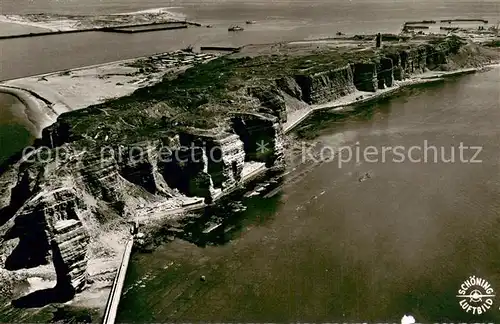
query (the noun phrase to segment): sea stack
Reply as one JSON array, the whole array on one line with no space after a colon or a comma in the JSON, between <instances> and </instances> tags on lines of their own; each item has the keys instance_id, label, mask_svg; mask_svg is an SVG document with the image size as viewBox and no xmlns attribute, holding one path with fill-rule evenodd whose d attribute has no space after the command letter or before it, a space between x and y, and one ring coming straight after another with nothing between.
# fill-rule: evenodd
<instances>
[{"instance_id":1,"label":"sea stack","mask_svg":"<svg viewBox=\"0 0 500 324\"><path fill-rule=\"evenodd\" d=\"M381 35L379 32L376 37L376 48L380 48L381 46Z\"/></svg>"}]
</instances>

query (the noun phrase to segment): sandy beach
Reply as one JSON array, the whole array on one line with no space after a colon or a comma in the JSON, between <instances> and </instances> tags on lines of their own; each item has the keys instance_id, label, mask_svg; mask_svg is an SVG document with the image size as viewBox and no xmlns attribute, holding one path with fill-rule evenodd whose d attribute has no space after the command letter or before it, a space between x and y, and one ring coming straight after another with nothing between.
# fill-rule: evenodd
<instances>
[{"instance_id":1,"label":"sandy beach","mask_svg":"<svg viewBox=\"0 0 500 324\"><path fill-rule=\"evenodd\" d=\"M26 107L23 125L29 129L35 137L40 137L43 129L55 122L58 116L65 112L81 109L114 98L128 95L140 88L154 84L167 74L179 73L195 63L205 62L219 56L215 54L197 54L178 51L139 58L109 63L17 79L7 81L0 83L0 92L11 94L18 98Z\"/></svg>"}]
</instances>

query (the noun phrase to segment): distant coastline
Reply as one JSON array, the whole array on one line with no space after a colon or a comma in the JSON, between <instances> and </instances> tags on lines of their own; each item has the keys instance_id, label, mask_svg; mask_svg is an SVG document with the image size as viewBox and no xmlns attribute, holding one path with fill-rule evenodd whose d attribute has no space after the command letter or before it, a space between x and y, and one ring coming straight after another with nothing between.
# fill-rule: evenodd
<instances>
[{"instance_id":1,"label":"distant coastline","mask_svg":"<svg viewBox=\"0 0 500 324\"><path fill-rule=\"evenodd\" d=\"M130 12L125 12L94 16L80 15L46 14L42 13L38 14L27 14L23 15L13 14L4 14L0 15L0 23L10 24L35 28L42 32L64 32L93 29L103 27L116 27L124 25L181 21L186 21L186 16L180 13L175 13L168 10L173 9L178 9L181 7L163 7ZM10 32L6 35L12 35L14 32ZM36 33L36 30L30 31Z\"/></svg>"}]
</instances>

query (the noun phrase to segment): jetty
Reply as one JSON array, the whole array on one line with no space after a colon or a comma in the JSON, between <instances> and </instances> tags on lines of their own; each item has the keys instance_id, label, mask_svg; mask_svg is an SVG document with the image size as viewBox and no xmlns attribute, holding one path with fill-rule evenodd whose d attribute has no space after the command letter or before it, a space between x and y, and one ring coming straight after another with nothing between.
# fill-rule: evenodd
<instances>
[{"instance_id":1,"label":"jetty","mask_svg":"<svg viewBox=\"0 0 500 324\"><path fill-rule=\"evenodd\" d=\"M411 25L428 24L434 24L438 23L434 20L423 20L421 21L409 21L404 24L407 25Z\"/></svg>"},{"instance_id":2,"label":"jetty","mask_svg":"<svg viewBox=\"0 0 500 324\"><path fill-rule=\"evenodd\" d=\"M111 290L106 307L102 324L115 324L116 316L123 288L127 270L134 241L133 237L127 241L120 265L117 271Z\"/></svg>"},{"instance_id":3,"label":"jetty","mask_svg":"<svg viewBox=\"0 0 500 324\"><path fill-rule=\"evenodd\" d=\"M173 21L171 22L158 22L134 24L118 25L114 26L96 27L87 28L71 30L53 31L8 35L4 35L0 36L0 40L9 39L33 37L37 37L54 35L69 34L89 32L96 32L129 33L129 34L134 33L148 32L166 30L184 29L190 26L200 27L202 25L198 23L186 21Z\"/></svg>"},{"instance_id":4,"label":"jetty","mask_svg":"<svg viewBox=\"0 0 500 324\"><path fill-rule=\"evenodd\" d=\"M425 30L430 28L429 26L415 25L405 25L404 28L408 30Z\"/></svg>"},{"instance_id":5,"label":"jetty","mask_svg":"<svg viewBox=\"0 0 500 324\"><path fill-rule=\"evenodd\" d=\"M135 33L148 32L164 30L183 29L188 28L188 24L184 23L160 23L156 24L151 24L131 26L119 27L111 27L102 29L102 31L108 32L123 33Z\"/></svg>"},{"instance_id":6,"label":"jetty","mask_svg":"<svg viewBox=\"0 0 500 324\"><path fill-rule=\"evenodd\" d=\"M241 50L241 47L234 47L216 46L201 46L200 49L201 52L205 51L224 52L228 52L232 53L237 52Z\"/></svg>"},{"instance_id":7,"label":"jetty","mask_svg":"<svg viewBox=\"0 0 500 324\"><path fill-rule=\"evenodd\" d=\"M485 24L489 23L488 22L488 20L482 19L473 19L461 18L457 18L459 19L454 19L440 20L441 23L445 23L460 22L481 22Z\"/></svg>"}]
</instances>

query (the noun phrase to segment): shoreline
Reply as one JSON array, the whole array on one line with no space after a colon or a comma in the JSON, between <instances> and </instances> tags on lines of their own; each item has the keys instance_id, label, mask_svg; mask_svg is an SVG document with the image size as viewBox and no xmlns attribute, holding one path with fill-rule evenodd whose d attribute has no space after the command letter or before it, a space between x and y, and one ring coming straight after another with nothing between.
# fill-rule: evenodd
<instances>
[{"instance_id":1,"label":"shoreline","mask_svg":"<svg viewBox=\"0 0 500 324\"><path fill-rule=\"evenodd\" d=\"M0 80L0 85L4 84L4 83L13 81L26 79L31 78L40 78L49 76L61 73L83 71L102 67L115 66L113 65L132 63L139 60L145 60L149 59L153 57L163 56L175 53L184 52L183 50L173 50L175 51L163 52L159 52L148 55L137 56L135 57L117 60L94 64L77 67L69 69L54 70L49 72L39 74L29 75L8 79ZM202 53L212 51L223 53L225 53L220 55L226 55L229 50L233 51L239 48L229 48L215 46L213 47L205 46L207 47L203 47ZM194 54L201 54L199 53L191 53Z\"/></svg>"},{"instance_id":2,"label":"shoreline","mask_svg":"<svg viewBox=\"0 0 500 324\"><path fill-rule=\"evenodd\" d=\"M370 97L360 100L353 99L361 94L370 94L367 92L358 91L334 101L319 105L316 105L300 110L300 116L290 122L283 125L283 130L284 136L294 130L294 128L307 121L308 117L319 111L332 109L335 111L341 111L351 106L373 102L383 98L391 97L400 91L404 89L415 85L426 84L437 82L446 82L446 78L451 77L477 73L489 68L500 68L500 63L495 63L476 68L459 69L459 70L444 72L445 71L433 72L429 72L413 76L406 80L396 82L394 86L372 93ZM256 177L264 177L266 173L266 169L256 173ZM146 253L138 249L132 252L132 255ZM203 204L198 206L193 210L198 210L207 206ZM179 215L185 214L191 210L183 211L179 210ZM214 203L218 201L220 197L214 198ZM228 196L233 193L229 193L223 196ZM248 185L250 181L245 182ZM164 242L161 244L169 244ZM270 194L274 194L272 191Z\"/></svg>"},{"instance_id":3,"label":"shoreline","mask_svg":"<svg viewBox=\"0 0 500 324\"><path fill-rule=\"evenodd\" d=\"M86 97L92 97L93 95L84 91L92 82L103 77L99 73L100 69L104 70L108 69L113 70L117 67L152 58L167 56L177 53L182 53L182 50L173 52L157 53L150 55L80 67L72 69L55 71L31 76L0 81L0 92L15 96L26 107L23 113L26 117L25 123L19 123L25 127L38 139L41 135L42 130L55 122L60 114L69 111L83 109L91 105L98 104L106 100L105 96L101 98L82 99ZM311 105L294 111L288 114L287 122L283 124L283 133L287 134L317 112L327 110L341 111L353 105L369 103L384 97L391 96L405 88L416 85L437 82L442 82L445 78L464 74L475 73L484 69L500 67L498 62L475 68L467 68L451 71L431 71L411 76L407 79L400 81L395 81L392 87L384 89L380 89L375 92L366 92L357 90L352 93L329 102L322 104ZM90 76L91 80L87 80L88 84L83 84L80 95L73 93L75 101L80 103L69 103L62 99L64 93L52 90L51 86L39 88L35 85L42 80L59 77L65 73L70 80L75 78L74 74L79 72ZM120 91L115 90L107 98L114 98L126 96L143 87L159 82L164 75L172 71L164 71L160 73L144 73L141 80L150 79L146 84L135 84L128 89ZM177 74L193 65L186 65L179 67ZM116 83L125 83L123 78ZM64 90L64 80L60 80ZM214 57L224 56L228 54L221 54ZM65 84L67 89L72 85Z\"/></svg>"},{"instance_id":4,"label":"shoreline","mask_svg":"<svg viewBox=\"0 0 500 324\"><path fill-rule=\"evenodd\" d=\"M55 122L60 114L69 111L83 109L91 105L98 104L108 99L126 96L138 89L159 82L162 77L174 69L170 69L160 72L144 72L135 83L127 89L117 90L117 86L108 90L108 97L95 98L95 94L87 91L90 85L99 79L109 78L105 70L116 72L117 67L127 66L138 62L158 58L163 59L177 53L197 55L196 54L180 51L157 53L150 55L63 70L53 71L46 73L24 77L4 80L0 80L0 92L15 96L25 107L24 113L26 121L23 126L28 127L35 136L39 138L43 129ZM368 103L392 95L406 87L427 83L440 82L448 77L477 72L489 67L494 68L500 66L498 62L479 67L458 69L453 71L432 71L410 76L406 79L401 81L395 81L392 87L384 89L380 89L375 92L356 91L332 101L322 104L311 105L288 113L287 122L283 124L283 133L287 134L316 112L324 110L331 110L340 111L352 105ZM67 82L78 77L77 72L91 78L83 84L79 83L80 89L72 90L70 95L75 97L68 101L63 91L75 86ZM45 87L38 84L52 78L59 78L58 84L52 84ZM176 73L180 73L193 65L184 64L178 67ZM206 61L229 54L223 53L218 53ZM125 83L125 73L122 78L115 80L119 84ZM53 89L60 85L58 90ZM113 76L120 75L115 72Z\"/></svg>"},{"instance_id":5,"label":"shoreline","mask_svg":"<svg viewBox=\"0 0 500 324\"><path fill-rule=\"evenodd\" d=\"M71 69L52 72L26 77L0 81L0 93L6 93L16 96L25 106L26 121L24 125L29 127L35 137L39 138L43 129L56 121L58 116L65 112L82 109L92 105L98 104L110 99L129 95L138 89L157 83L168 73L180 73L191 66L196 62L206 62L220 56L216 54L197 54L180 51L176 51L122 60Z\"/></svg>"},{"instance_id":6,"label":"shoreline","mask_svg":"<svg viewBox=\"0 0 500 324\"><path fill-rule=\"evenodd\" d=\"M364 104L390 97L407 87L438 82L446 82L446 78L451 77L477 73L489 68L500 68L500 63L495 63L476 68L466 68L453 71L447 71L427 72L419 75L413 76L406 80L398 81L396 85L373 93L357 91L336 100L324 104L311 106L297 111L295 113L299 112L296 117L288 115L288 119L293 118L292 122L283 123L283 135L286 136L298 126L316 113L325 110L342 111L359 104ZM163 210L159 213L146 213L136 218L138 222L147 228L155 222L168 219L171 217L182 217L191 212L199 211L209 206L204 200L198 197L192 197L184 202L179 206ZM243 187L235 188L231 191L215 195L212 203L216 203L225 197L227 197L244 188L256 180L266 176L268 172L272 171L272 168L267 168L262 164L248 167L249 171L242 178ZM369 93L370 97L359 100L354 99L361 94L365 95Z\"/></svg>"},{"instance_id":7,"label":"shoreline","mask_svg":"<svg viewBox=\"0 0 500 324\"><path fill-rule=\"evenodd\" d=\"M341 111L353 105L369 103L393 95L407 87L417 85L444 81L448 77L457 76L479 72L487 68L500 68L500 63L493 63L482 67L461 69L453 71L433 71L418 75L412 76L405 80L399 81L395 81L395 85L389 88L376 90L378 92L365 92L357 90L350 94L333 101L322 104L314 105L301 109L295 111L288 116L287 121L283 126L283 132L286 134L292 131L302 123L317 112L325 110ZM363 99L357 100L356 98L363 95ZM365 98L366 95L370 97Z\"/></svg>"}]
</instances>

